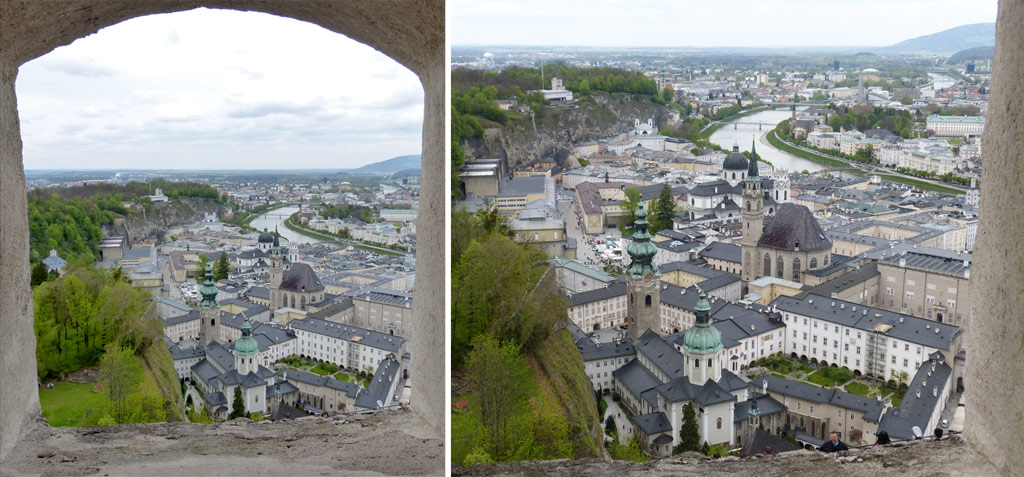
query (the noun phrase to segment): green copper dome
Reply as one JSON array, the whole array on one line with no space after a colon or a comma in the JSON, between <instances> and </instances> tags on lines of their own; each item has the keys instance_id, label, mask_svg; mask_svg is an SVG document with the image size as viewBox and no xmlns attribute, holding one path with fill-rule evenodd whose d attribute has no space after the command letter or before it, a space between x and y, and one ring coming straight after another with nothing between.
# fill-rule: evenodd
<instances>
[{"instance_id":1,"label":"green copper dome","mask_svg":"<svg viewBox=\"0 0 1024 477\"><path fill-rule=\"evenodd\" d=\"M658 267L653 263L653 259L657 252L657 247L650 241L651 236L648 230L647 212L644 209L642 202L635 214L633 241L627 247L627 252L631 258L631 262L627 270L633 278L640 278L650 271L650 273L659 274Z\"/></svg>"},{"instance_id":2,"label":"green copper dome","mask_svg":"<svg viewBox=\"0 0 1024 477\"><path fill-rule=\"evenodd\" d=\"M683 347L686 352L697 354L708 354L716 352L723 348L720 330L710 325L709 314L710 307L705 293L701 292L699 300L695 308L696 312L696 324L685 332L683 339Z\"/></svg>"},{"instance_id":3,"label":"green copper dome","mask_svg":"<svg viewBox=\"0 0 1024 477\"><path fill-rule=\"evenodd\" d=\"M202 296L202 300L200 303L201 308L208 309L218 305L216 298L218 291L214 283L212 273L212 265L207 263L202 287L200 289L200 293Z\"/></svg>"},{"instance_id":4,"label":"green copper dome","mask_svg":"<svg viewBox=\"0 0 1024 477\"><path fill-rule=\"evenodd\" d=\"M251 324L247 316L245 317L241 328L242 332L241 338L234 343L234 351L236 356L248 356L255 355L258 351L258 344L252 336L251 330L252 332Z\"/></svg>"}]
</instances>

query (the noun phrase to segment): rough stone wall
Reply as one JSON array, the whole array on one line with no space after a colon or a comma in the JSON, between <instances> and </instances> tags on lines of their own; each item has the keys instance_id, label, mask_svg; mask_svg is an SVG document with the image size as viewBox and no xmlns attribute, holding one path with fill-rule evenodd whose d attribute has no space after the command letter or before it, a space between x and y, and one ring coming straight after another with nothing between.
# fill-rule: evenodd
<instances>
[{"instance_id":1,"label":"rough stone wall","mask_svg":"<svg viewBox=\"0 0 1024 477\"><path fill-rule=\"evenodd\" d=\"M984 139L985 163L982 182L979 225L971 280L977 282L972 288L973 294L972 319L967 322L967 333L973 346L967 349L967 370L965 374L966 431L968 441L997 467L1002 475L1020 475L1024 466L1024 411L1024 270L1024 129L1024 110L1020 104L1024 94L1024 0L1000 0L996 31L996 45L990 102L987 114Z\"/></svg>"},{"instance_id":2,"label":"rough stone wall","mask_svg":"<svg viewBox=\"0 0 1024 477\"><path fill-rule=\"evenodd\" d=\"M420 222L418 258L421 280L413 295L417 303L417 323L412 346L418 353L412 372L416 389L413 405L417 413L439 434L443 434L445 403L443 398L444 354L444 251L445 159L445 85L444 0L308 0L304 1L270 0L54 0L46 1L0 0L0 147L0 269L4 271L0 289L0 411L0 459L10 451L19 435L29 429L39 414L34 361L31 294L28 282L28 228L21 141L14 86L18 68L24 63L115 23L144 15L182 11L200 7L258 11L310 22L376 48L418 74L426 94L422 152L421 214L428 218Z\"/></svg>"}]
</instances>

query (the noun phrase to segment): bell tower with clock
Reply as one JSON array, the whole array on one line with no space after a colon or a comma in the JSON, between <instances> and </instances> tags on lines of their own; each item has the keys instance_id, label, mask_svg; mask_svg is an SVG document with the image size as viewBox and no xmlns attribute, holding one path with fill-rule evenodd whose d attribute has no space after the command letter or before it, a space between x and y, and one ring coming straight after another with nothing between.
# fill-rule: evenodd
<instances>
[{"instance_id":1,"label":"bell tower with clock","mask_svg":"<svg viewBox=\"0 0 1024 477\"><path fill-rule=\"evenodd\" d=\"M641 202L635 216L633 241L626 248L632 261L626 271L627 279L627 313L629 337L635 342L649 329L661 335L660 302L660 273L657 266L652 262L658 248L651 242L651 236L648 230L647 212Z\"/></svg>"}]
</instances>

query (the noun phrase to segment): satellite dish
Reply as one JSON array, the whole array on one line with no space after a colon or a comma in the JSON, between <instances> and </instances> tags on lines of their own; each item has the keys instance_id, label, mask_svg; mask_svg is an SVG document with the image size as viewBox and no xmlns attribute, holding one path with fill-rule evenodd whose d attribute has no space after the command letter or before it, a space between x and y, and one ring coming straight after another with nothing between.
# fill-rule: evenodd
<instances>
[{"instance_id":1,"label":"satellite dish","mask_svg":"<svg viewBox=\"0 0 1024 477\"><path fill-rule=\"evenodd\" d=\"M920 439L923 437L923 433L919 426L913 426L912 428L912 432L915 437L915 439Z\"/></svg>"},{"instance_id":2,"label":"satellite dish","mask_svg":"<svg viewBox=\"0 0 1024 477\"><path fill-rule=\"evenodd\" d=\"M379 400L376 401L377 407L379 409L380 409L384 407L384 404ZM919 430L918 431L919 433Z\"/></svg>"}]
</instances>

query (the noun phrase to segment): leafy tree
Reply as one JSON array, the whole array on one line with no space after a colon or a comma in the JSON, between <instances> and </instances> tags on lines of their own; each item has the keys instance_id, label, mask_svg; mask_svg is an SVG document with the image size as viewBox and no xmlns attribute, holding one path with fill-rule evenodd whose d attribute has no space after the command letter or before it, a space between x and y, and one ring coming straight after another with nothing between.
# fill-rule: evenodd
<instances>
[{"instance_id":1,"label":"leafy tree","mask_svg":"<svg viewBox=\"0 0 1024 477\"><path fill-rule=\"evenodd\" d=\"M908 96L904 96L900 101L902 105L909 105L913 104L913 100L912 98Z\"/></svg>"},{"instance_id":2,"label":"leafy tree","mask_svg":"<svg viewBox=\"0 0 1024 477\"><path fill-rule=\"evenodd\" d=\"M135 356L135 349L129 346L124 347L113 345L108 346L100 362L100 371L106 381L112 416L119 423L128 423L132 411L129 404L129 397L137 388L142 379L142 371L141 366Z\"/></svg>"},{"instance_id":3,"label":"leafy tree","mask_svg":"<svg viewBox=\"0 0 1024 477\"><path fill-rule=\"evenodd\" d=\"M615 421L613 417L609 415L606 421L605 426L605 432L609 435L613 436L617 434L617 429Z\"/></svg>"},{"instance_id":4,"label":"leafy tree","mask_svg":"<svg viewBox=\"0 0 1024 477\"><path fill-rule=\"evenodd\" d=\"M683 422L680 431L680 442L675 451L678 452L696 451L700 450L700 435L695 412L692 402L688 402L684 407L683 412Z\"/></svg>"},{"instance_id":5,"label":"leafy tree","mask_svg":"<svg viewBox=\"0 0 1024 477\"><path fill-rule=\"evenodd\" d=\"M221 253L220 257L217 260L213 268L213 277L214 281L224 280L228 278L230 270L230 264L226 253Z\"/></svg>"},{"instance_id":6,"label":"leafy tree","mask_svg":"<svg viewBox=\"0 0 1024 477\"><path fill-rule=\"evenodd\" d=\"M622 207L626 214L624 220L619 226L624 235L627 234L626 228L628 223L630 229L635 221L635 214L642 200L642 194L635 188L629 187L624 190L625 198L622 203Z\"/></svg>"},{"instance_id":7,"label":"leafy tree","mask_svg":"<svg viewBox=\"0 0 1024 477\"><path fill-rule=\"evenodd\" d=\"M45 282L49 277L46 265L41 262L37 262L31 269L31 285L33 288Z\"/></svg>"},{"instance_id":8,"label":"leafy tree","mask_svg":"<svg viewBox=\"0 0 1024 477\"><path fill-rule=\"evenodd\" d=\"M663 101L666 103L673 103L675 96L675 92L673 88L665 87L662 92Z\"/></svg>"},{"instance_id":9,"label":"leafy tree","mask_svg":"<svg viewBox=\"0 0 1024 477\"><path fill-rule=\"evenodd\" d=\"M650 230L652 234L665 229L671 229L676 210L676 201L668 184L664 184L662 189L658 196L652 201L651 207L652 211L650 223Z\"/></svg>"},{"instance_id":10,"label":"leafy tree","mask_svg":"<svg viewBox=\"0 0 1024 477\"><path fill-rule=\"evenodd\" d=\"M531 300L529 296L539 275L544 270L533 265L546 259L546 254L532 247L524 247L515 243L509 238L492 233L479 240L473 240L452 269L452 345L453 367L459 368L468 353L472 340L479 334L492 334L501 341L512 340L528 349L540 340L549 330L542 326L536 326L541 316L537 311L553 305L543 301Z\"/></svg>"},{"instance_id":11,"label":"leafy tree","mask_svg":"<svg viewBox=\"0 0 1024 477\"><path fill-rule=\"evenodd\" d=\"M201 280L205 273L205 269L209 263L209 257L204 254L199 254L198 258L197 267L197 281Z\"/></svg>"},{"instance_id":12,"label":"leafy tree","mask_svg":"<svg viewBox=\"0 0 1024 477\"><path fill-rule=\"evenodd\" d=\"M509 341L501 343L487 336L479 335L473 341L473 349L467 362L467 377L471 387L479 396L480 404L472 409L478 414L483 427L483 446L487 453L498 461L507 460L512 456L516 449L514 422L516 414L527 407L527 399L532 394L533 382L531 371L519 355L519 346Z\"/></svg>"},{"instance_id":13,"label":"leafy tree","mask_svg":"<svg viewBox=\"0 0 1024 477\"><path fill-rule=\"evenodd\" d=\"M236 386L234 390L234 394L232 406L232 410L228 417L229 420L241 417L246 417L245 405L241 389L241 386Z\"/></svg>"},{"instance_id":14,"label":"leafy tree","mask_svg":"<svg viewBox=\"0 0 1024 477\"><path fill-rule=\"evenodd\" d=\"M700 447L700 452L706 455L710 456L711 448L707 441L704 441L702 445Z\"/></svg>"}]
</instances>

